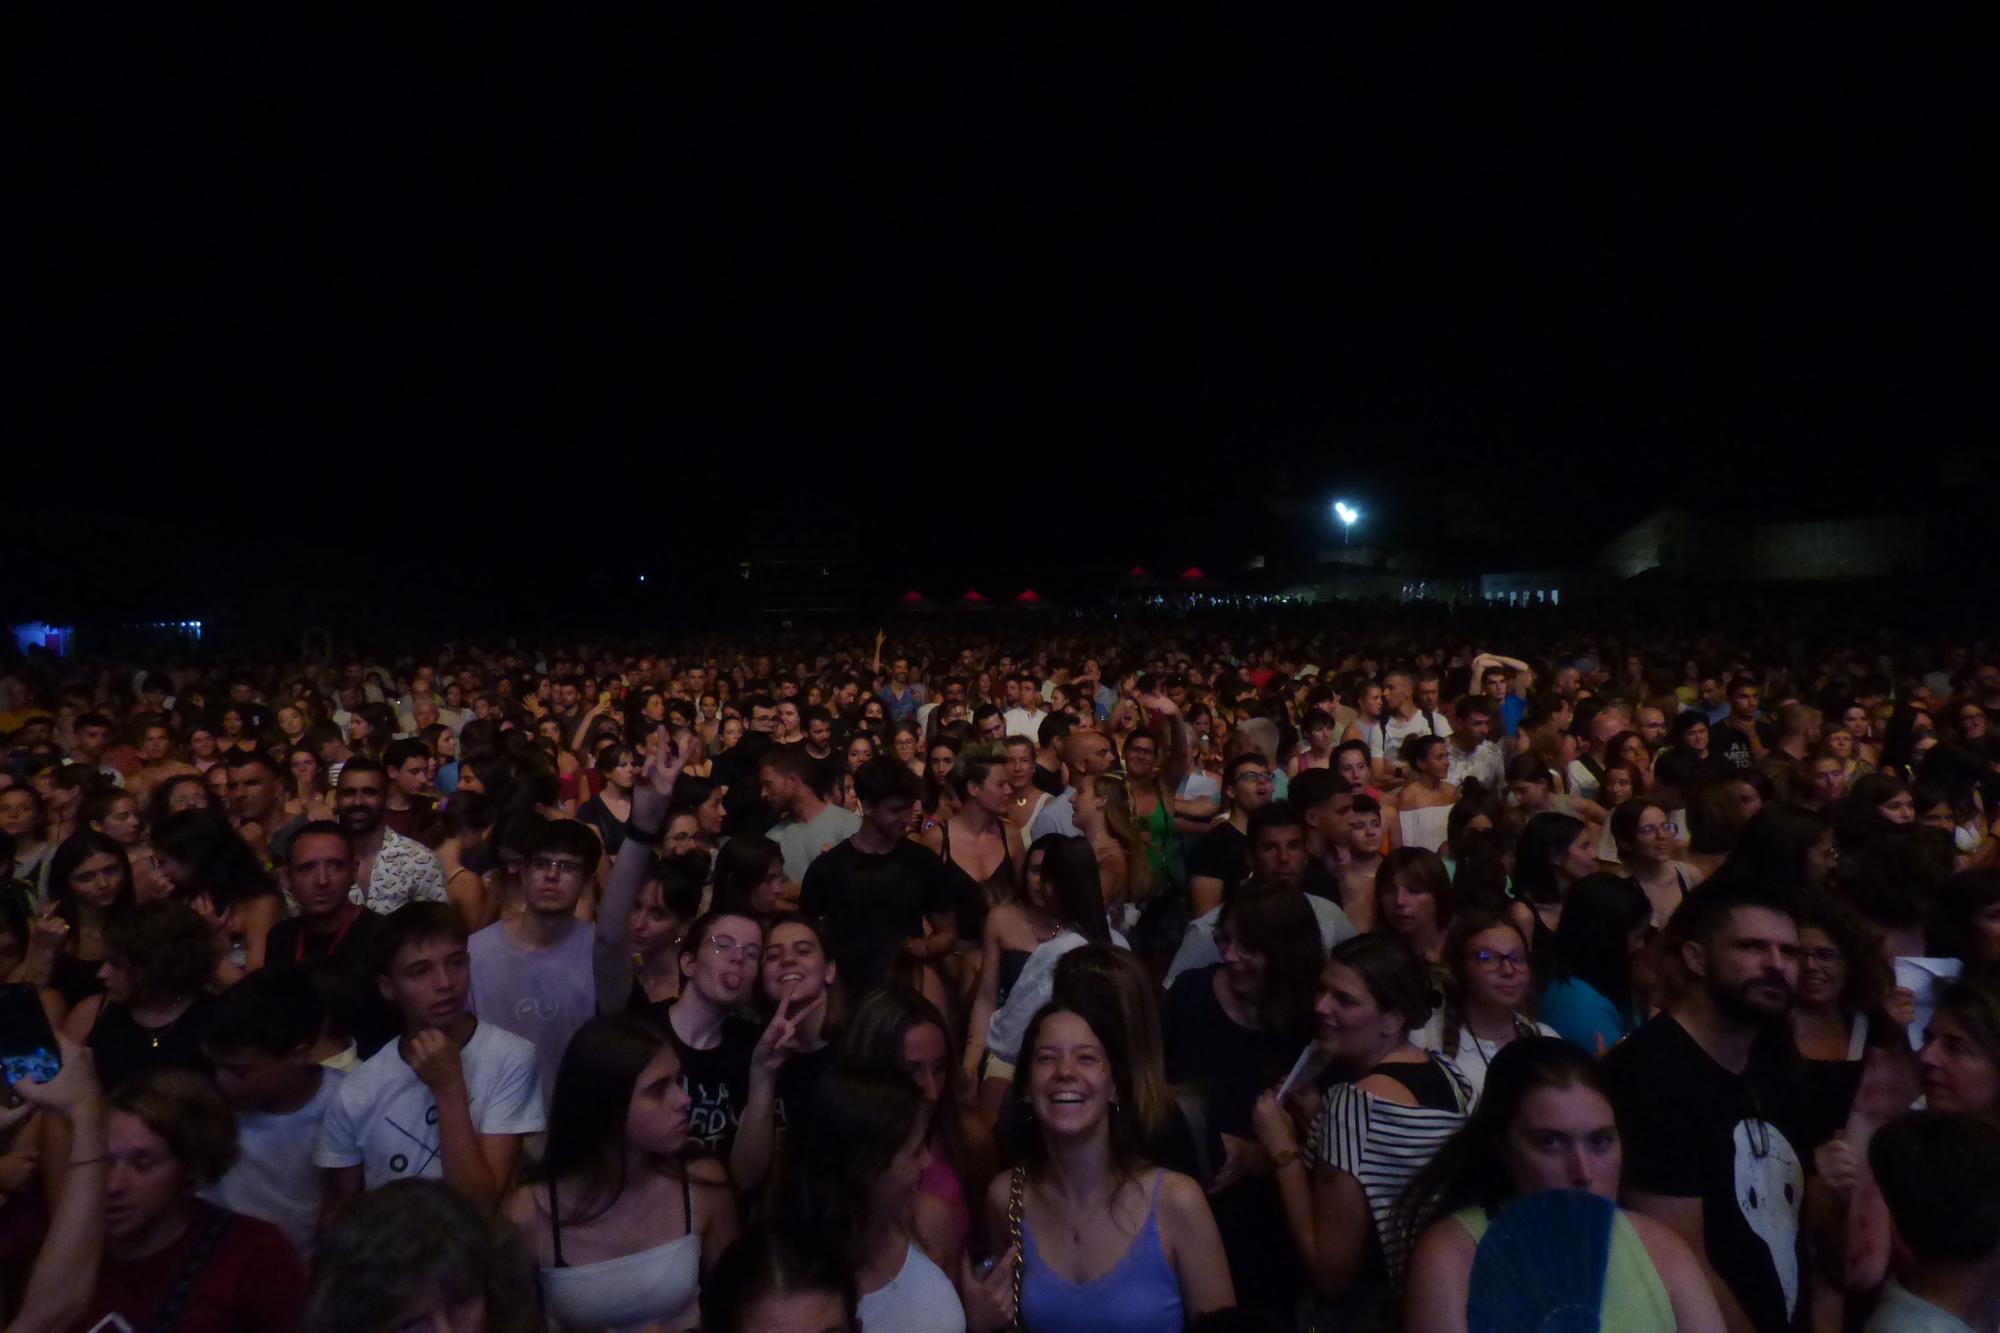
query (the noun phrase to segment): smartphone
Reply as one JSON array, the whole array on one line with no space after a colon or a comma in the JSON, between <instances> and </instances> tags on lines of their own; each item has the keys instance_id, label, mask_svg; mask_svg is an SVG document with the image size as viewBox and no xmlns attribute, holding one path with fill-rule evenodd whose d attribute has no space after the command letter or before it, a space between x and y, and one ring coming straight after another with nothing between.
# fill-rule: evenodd
<instances>
[{"instance_id":1,"label":"smartphone","mask_svg":"<svg viewBox=\"0 0 2000 1333\"><path fill-rule=\"evenodd\" d=\"M0 986L0 1071L9 1085L26 1078L42 1084L51 1081L61 1069L60 1051L35 988L25 984Z\"/></svg>"}]
</instances>

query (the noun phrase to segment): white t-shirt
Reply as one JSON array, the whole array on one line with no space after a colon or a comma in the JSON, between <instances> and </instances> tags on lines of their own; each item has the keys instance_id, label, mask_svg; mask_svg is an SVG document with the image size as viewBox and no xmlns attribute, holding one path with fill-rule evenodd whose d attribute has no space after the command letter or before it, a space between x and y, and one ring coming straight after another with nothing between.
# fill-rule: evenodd
<instances>
[{"instance_id":1,"label":"white t-shirt","mask_svg":"<svg viewBox=\"0 0 2000 1333\"><path fill-rule=\"evenodd\" d=\"M1442 1008L1435 1008L1425 1026L1410 1033L1410 1042L1420 1049L1446 1056L1464 1076L1472 1089L1472 1104L1476 1106L1492 1059L1505 1046L1475 1038L1461 1027L1457 1051L1449 1053L1444 1050L1444 1014ZM1559 1037L1559 1033L1545 1024L1538 1022L1532 1025L1540 1036Z\"/></svg>"},{"instance_id":2,"label":"white t-shirt","mask_svg":"<svg viewBox=\"0 0 2000 1333\"><path fill-rule=\"evenodd\" d=\"M1421 710L1407 720L1393 714L1386 716L1387 755L1393 759L1400 759L1402 743L1410 737L1420 735L1451 736L1451 726L1443 711L1434 711L1428 719Z\"/></svg>"},{"instance_id":3,"label":"white t-shirt","mask_svg":"<svg viewBox=\"0 0 2000 1333\"><path fill-rule=\"evenodd\" d=\"M1600 789L1600 779L1580 760L1572 760L1566 771L1569 794L1574 798L1595 801Z\"/></svg>"},{"instance_id":4,"label":"white t-shirt","mask_svg":"<svg viewBox=\"0 0 2000 1333\"><path fill-rule=\"evenodd\" d=\"M1039 742L1039 730L1041 722L1048 714L1044 709L1031 713L1019 706L1006 710L1003 716L1007 736L1021 736Z\"/></svg>"},{"instance_id":5,"label":"white t-shirt","mask_svg":"<svg viewBox=\"0 0 2000 1333\"><path fill-rule=\"evenodd\" d=\"M323 1122L338 1095L344 1075L325 1068L318 1091L306 1105L285 1115L243 1111L237 1115L240 1150L236 1163L223 1178L200 1191L200 1197L239 1213L262 1219L280 1227L309 1264L313 1252L322 1194L322 1177L314 1157Z\"/></svg>"},{"instance_id":6,"label":"white t-shirt","mask_svg":"<svg viewBox=\"0 0 2000 1333\"><path fill-rule=\"evenodd\" d=\"M362 1165L367 1189L403 1178L444 1178L435 1096L401 1057L398 1042L390 1042L345 1079L323 1122L313 1161L321 1169ZM534 1134L546 1128L535 1049L530 1042L493 1024L482 1021L461 1053L474 1130L481 1134Z\"/></svg>"}]
</instances>

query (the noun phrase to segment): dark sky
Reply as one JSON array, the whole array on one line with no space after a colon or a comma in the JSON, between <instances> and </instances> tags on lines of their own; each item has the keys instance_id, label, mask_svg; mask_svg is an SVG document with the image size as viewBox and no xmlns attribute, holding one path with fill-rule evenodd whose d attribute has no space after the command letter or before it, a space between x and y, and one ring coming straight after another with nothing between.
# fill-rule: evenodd
<instances>
[{"instance_id":1,"label":"dark sky","mask_svg":"<svg viewBox=\"0 0 2000 1333\"><path fill-rule=\"evenodd\" d=\"M692 8L624 20L598 15L410 17L370 29L327 7L241 29L183 15L13 32L6 45L22 107L16 307L26 329L10 518L30 555L9 602L324 599L329 607L406 600L414 568L465 605L561 596L581 570L667 564L663 543L725 566L757 527L851 533L871 585L1047 578L1092 562L1223 563L1271 543L1266 496L1361 498L1382 541L1593 542L1663 500L1826 506L1926 493L1936 455L1992 436L1988 395L1972 387L1992 361L1988 118L1977 60L1991 20L1903 14L1750 27L1736 14L1601 26L1515 13L1504 28L1438 16L1388 28L1230 12L1102 15L807 9L748 22Z\"/></svg>"}]
</instances>

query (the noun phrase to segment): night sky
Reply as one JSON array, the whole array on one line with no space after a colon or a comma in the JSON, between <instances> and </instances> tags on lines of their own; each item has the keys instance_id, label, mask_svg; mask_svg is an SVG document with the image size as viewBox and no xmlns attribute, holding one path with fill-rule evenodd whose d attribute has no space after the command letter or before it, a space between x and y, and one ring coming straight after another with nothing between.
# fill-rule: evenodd
<instances>
[{"instance_id":1,"label":"night sky","mask_svg":"<svg viewBox=\"0 0 2000 1333\"><path fill-rule=\"evenodd\" d=\"M638 567L670 587L707 584L761 531L834 533L870 589L1016 585L1139 561L1178 568L1311 541L1263 500L1359 498L1377 542L1470 546L1525 558L1588 547L1666 500L1756 514L1928 502L1947 455L1992 437L1990 396L1972 388L1992 360L1986 124L1977 20L1902 13L1753 27L1738 13L1606 26L1513 13L1508 28L1434 16L1391 29L1225 11L1117 14L811 10L746 23L724 10L356 23L326 7L241 28L161 13L40 30L16 14L7 47L22 108L14 314L27 335L8 453L9 611L62 616L310 606L330 619L437 599L474 621L529 599L613 605Z\"/></svg>"}]
</instances>

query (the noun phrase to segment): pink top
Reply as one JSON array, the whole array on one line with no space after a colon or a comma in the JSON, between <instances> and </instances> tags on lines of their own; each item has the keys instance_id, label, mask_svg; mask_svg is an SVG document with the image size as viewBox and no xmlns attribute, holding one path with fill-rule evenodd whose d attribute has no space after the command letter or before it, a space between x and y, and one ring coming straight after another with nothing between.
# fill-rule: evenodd
<instances>
[{"instance_id":1,"label":"pink top","mask_svg":"<svg viewBox=\"0 0 2000 1333\"><path fill-rule=\"evenodd\" d=\"M962 1185L947 1160L941 1146L933 1136L931 1144L931 1160L918 1179L919 1192L937 1198L948 1207L954 1226L954 1248L962 1250L969 1234L970 1216Z\"/></svg>"}]
</instances>

